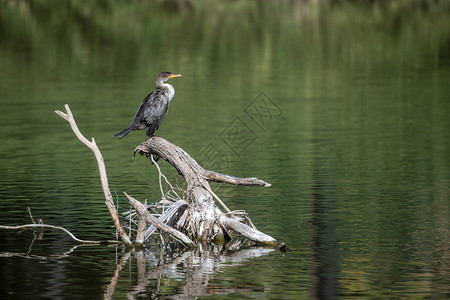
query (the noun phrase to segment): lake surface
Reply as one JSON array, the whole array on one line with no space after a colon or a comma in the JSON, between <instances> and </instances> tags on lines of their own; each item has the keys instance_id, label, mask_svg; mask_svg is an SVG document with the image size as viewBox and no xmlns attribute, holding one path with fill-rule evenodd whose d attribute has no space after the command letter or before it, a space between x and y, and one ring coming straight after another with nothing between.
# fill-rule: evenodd
<instances>
[{"instance_id":1,"label":"lake surface","mask_svg":"<svg viewBox=\"0 0 450 300\"><path fill-rule=\"evenodd\" d=\"M142 157L132 158L133 149L145 139L144 131L135 131L119 141L111 136L128 126L142 98L152 89L155 76L162 70L184 75L171 81L176 93L167 116L157 134L182 147L205 167L236 176L256 176L272 184L271 188L213 185L218 195L233 210L246 209L258 229L289 245L288 253L252 246L235 251L204 245L193 252L151 245L143 252L124 253L122 247L78 246L68 236L50 229L43 233L0 230L0 295L2 299L188 298L192 297L298 299L370 298L437 299L450 297L450 9L446 1L356 5L345 2L312 1L306 3L255 1L130 3L119 1L0 1L0 225L31 224L27 207L47 224L66 227L81 239L113 239L115 234L102 192L95 159L91 151L77 140L67 123L53 112L69 104L82 134L95 138L105 160L111 190L119 199L125 191L140 200L156 201L160 197L157 169ZM183 181L166 162L159 163L166 175L182 186ZM231 128L243 134L237 139L230 139ZM215 149L223 155L210 157L207 150ZM120 207L128 209L128 204L120 198Z\"/></svg>"}]
</instances>

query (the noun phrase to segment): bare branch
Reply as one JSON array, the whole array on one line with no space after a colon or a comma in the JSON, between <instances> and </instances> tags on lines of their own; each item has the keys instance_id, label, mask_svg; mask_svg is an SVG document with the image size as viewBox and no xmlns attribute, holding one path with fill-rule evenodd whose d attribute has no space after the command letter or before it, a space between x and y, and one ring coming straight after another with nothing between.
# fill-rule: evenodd
<instances>
[{"instance_id":1,"label":"bare branch","mask_svg":"<svg viewBox=\"0 0 450 300\"><path fill-rule=\"evenodd\" d=\"M146 228L146 223L144 219L145 218L139 217L138 220L138 228L136 236L135 245L135 247L139 248L140 247L144 244L145 240Z\"/></svg>"},{"instance_id":2,"label":"bare branch","mask_svg":"<svg viewBox=\"0 0 450 300\"><path fill-rule=\"evenodd\" d=\"M158 136L152 136L135 148L134 153L137 153L148 156L154 154L169 162L172 166L176 168L180 174L185 177L189 186L189 175L192 175L192 170L197 174L201 174L206 181L222 182L237 185L248 185L270 187L271 184L257 178L241 178L206 170L199 165L192 157L179 147Z\"/></svg>"},{"instance_id":3,"label":"bare branch","mask_svg":"<svg viewBox=\"0 0 450 300\"><path fill-rule=\"evenodd\" d=\"M14 229L29 228L41 228L43 227L56 229L61 230L67 233L71 238L80 243L85 244L97 244L95 245L102 244L120 244L120 242L114 240L100 241L83 240L76 237L68 230L63 227L59 226L55 226L46 224L24 224L26 225L8 226L0 225L1 230L2 229L11 229L16 230Z\"/></svg>"},{"instance_id":4,"label":"bare branch","mask_svg":"<svg viewBox=\"0 0 450 300\"><path fill-rule=\"evenodd\" d=\"M269 187L272 185L271 184L259 179L254 177L248 178L244 178L236 177L207 170L204 170L203 175L205 179L211 182L222 182L231 184L235 185L256 186L260 186Z\"/></svg>"},{"instance_id":5,"label":"bare branch","mask_svg":"<svg viewBox=\"0 0 450 300\"><path fill-rule=\"evenodd\" d=\"M98 165L102 187L104 193L105 199L105 203L110 213L114 223L123 241L128 247L132 247L132 242L121 225L113 200L109 187L106 170L103 157L100 151L95 142L94 138L92 138L92 142L88 141L79 130L68 104L64 105L68 114L66 114L58 110L57 109L56 113L69 122L73 131L79 140L84 144L90 149L92 150L96 158Z\"/></svg>"},{"instance_id":6,"label":"bare branch","mask_svg":"<svg viewBox=\"0 0 450 300\"><path fill-rule=\"evenodd\" d=\"M274 246L278 246L278 242L272 237L262 232L252 228L251 227L236 220L232 218L229 218L223 215L220 218L220 222L225 226L247 238L253 241L258 243L263 244Z\"/></svg>"}]
</instances>

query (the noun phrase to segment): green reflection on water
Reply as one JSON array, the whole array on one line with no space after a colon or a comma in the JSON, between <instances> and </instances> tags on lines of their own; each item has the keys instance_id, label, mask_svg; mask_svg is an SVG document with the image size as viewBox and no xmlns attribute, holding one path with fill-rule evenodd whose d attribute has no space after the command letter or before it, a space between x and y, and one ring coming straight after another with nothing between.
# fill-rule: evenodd
<instances>
[{"instance_id":1,"label":"green reflection on water","mask_svg":"<svg viewBox=\"0 0 450 300\"><path fill-rule=\"evenodd\" d=\"M129 124L141 100L152 88L156 73L166 70L183 74L182 79L172 82L176 94L166 119L158 134L181 146L195 158L211 142L229 155L229 163L216 171L243 176L257 176L273 184L270 189L244 188L221 186L218 193L232 209L246 209L259 228L282 241L288 242L293 250L283 259L273 256L246 264L258 270L258 282L266 282L274 298L283 294L293 298L309 290L312 297L361 294L376 297L417 293L418 297L448 293L449 203L448 193L449 171L449 56L450 24L448 1L402 1L357 5L347 2L304 3L251 1L141 2L107 1L1 1L0 18L0 152L2 223L27 223L26 205L47 222L77 230L86 238L105 237L111 230L92 154L75 139L67 124L52 112L68 102L84 135L95 138L105 157L112 189L120 193L125 190L140 200L159 198L155 169L141 157L131 161L131 152L144 138L144 132L134 132L122 140L112 140L112 135ZM221 138L221 134L237 117L248 125L256 138L238 155ZM280 109L282 116L274 116L261 128L245 113L245 109L263 90ZM217 278L218 286L240 281L244 275L241 269ZM178 178L170 167L162 166L168 175ZM203 160L202 164L207 167L214 162Z\"/></svg>"}]
</instances>

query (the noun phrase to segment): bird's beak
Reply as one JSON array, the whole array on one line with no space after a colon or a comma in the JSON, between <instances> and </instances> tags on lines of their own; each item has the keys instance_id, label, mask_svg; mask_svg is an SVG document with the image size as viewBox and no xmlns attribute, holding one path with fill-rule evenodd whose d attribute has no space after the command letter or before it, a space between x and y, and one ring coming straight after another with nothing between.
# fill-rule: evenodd
<instances>
[{"instance_id":1,"label":"bird's beak","mask_svg":"<svg viewBox=\"0 0 450 300\"><path fill-rule=\"evenodd\" d=\"M171 74L169 77L169 79L176 77L181 77L181 74Z\"/></svg>"}]
</instances>

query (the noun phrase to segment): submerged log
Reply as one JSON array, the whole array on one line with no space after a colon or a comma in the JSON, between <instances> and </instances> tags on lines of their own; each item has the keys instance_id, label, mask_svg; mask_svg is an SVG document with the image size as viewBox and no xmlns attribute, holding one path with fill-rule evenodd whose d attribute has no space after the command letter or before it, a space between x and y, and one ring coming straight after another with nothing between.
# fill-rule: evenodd
<instances>
[{"instance_id":1,"label":"submerged log","mask_svg":"<svg viewBox=\"0 0 450 300\"><path fill-rule=\"evenodd\" d=\"M148 157L152 155L155 155L170 163L186 180L189 200L189 209L184 210L184 214L189 214L189 217L179 218L185 220L177 224L177 228L194 240L209 241L214 240L220 240L231 236L230 231L235 232L257 243L275 246L279 244L274 238L251 227L237 220L226 207L220 199L211 189L209 182L222 182L236 185L257 186L270 187L270 184L257 178L241 178L219 173L202 168L192 157L179 147L158 136L152 136L135 148L134 152ZM215 204L214 198L224 207L228 214L221 211Z\"/></svg>"}]
</instances>

